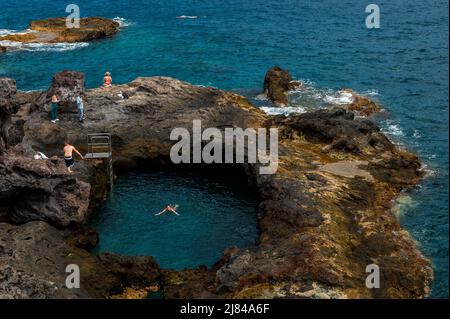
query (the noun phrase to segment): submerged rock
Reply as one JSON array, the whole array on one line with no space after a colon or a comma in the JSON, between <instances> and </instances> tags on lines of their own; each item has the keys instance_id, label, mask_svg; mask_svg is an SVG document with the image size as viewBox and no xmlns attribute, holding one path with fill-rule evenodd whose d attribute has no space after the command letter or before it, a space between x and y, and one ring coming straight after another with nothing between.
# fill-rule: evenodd
<instances>
[{"instance_id":1,"label":"submerged rock","mask_svg":"<svg viewBox=\"0 0 450 319\"><path fill-rule=\"evenodd\" d=\"M264 84L264 91L268 97L276 106L283 107L288 104L287 92L293 89L297 86L289 72L277 66L276 66L269 69L265 75Z\"/></svg>"},{"instance_id":2,"label":"submerged rock","mask_svg":"<svg viewBox=\"0 0 450 319\"><path fill-rule=\"evenodd\" d=\"M222 258L210 269L203 267L181 271L167 270L161 271L151 259L132 259L115 255L105 255L95 258L79 247L89 249L95 238L81 234L69 236L70 250L89 280L85 291L88 296L127 295L150 286L152 281L159 280L165 298L421 298L427 296L432 275L430 263L420 252L407 232L403 230L391 209L391 203L401 192L417 185L421 177L420 162L414 155L393 145L370 120L357 118L353 112L340 108L290 116L268 116L253 106L241 96L212 88L195 86L178 80L165 77L139 78L128 84L86 91L86 121L81 125L66 112L57 125L48 122L48 114L37 99L38 107L23 115L23 145L54 155L60 155L62 140L68 136L82 151L87 133L107 132L112 135L115 168L129 169L156 160L168 162L171 146L170 133L176 126L192 131L192 120L202 120L202 127L279 128L279 168L274 175L259 175L258 165L244 164L245 172L259 192L258 225L261 232L258 245L248 250L236 248L228 249ZM82 221L88 200L82 200L83 210L65 206L59 200L60 196L73 199L73 206L86 196L88 185L78 181L77 177L64 174L61 160L37 162L11 152L0 158L0 171L7 182L0 183L0 198L9 205L1 211L22 221L40 219L65 227L72 221ZM380 267L382 284L379 289L366 288L366 266L374 263ZM3 232L12 233L10 241L22 241L29 226L3 226ZM106 179L98 178L96 171L78 167L86 182L105 184ZM62 269L66 259L60 259L61 249L44 252L54 263L52 267ZM14 291L23 284L17 281L8 281L1 292L5 296L15 296ZM48 241L56 245L64 232L71 232L70 228L60 231L50 228ZM40 276L41 268L28 263L27 274L33 278ZM32 243L22 249L35 257ZM45 295L53 296L46 287L35 289ZM8 263L22 260L13 254Z\"/></svg>"}]
</instances>

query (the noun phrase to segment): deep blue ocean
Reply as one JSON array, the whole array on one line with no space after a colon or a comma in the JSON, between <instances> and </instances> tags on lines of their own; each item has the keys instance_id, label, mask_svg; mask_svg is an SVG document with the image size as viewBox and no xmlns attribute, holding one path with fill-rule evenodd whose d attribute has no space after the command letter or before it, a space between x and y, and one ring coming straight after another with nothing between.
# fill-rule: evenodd
<instances>
[{"instance_id":1,"label":"deep blue ocean","mask_svg":"<svg viewBox=\"0 0 450 319\"><path fill-rule=\"evenodd\" d=\"M341 0L317 1L287 0L211 0L207 1L171 0L96 1L78 0L82 16L102 16L110 18L121 18L124 26L118 36L88 44L31 47L23 51L0 54L0 75L16 78L20 90L45 89L49 84L53 74L64 69L74 69L86 73L89 87L100 86L103 72L110 71L116 84L127 82L139 76L166 75L201 85L208 85L239 92L253 98L260 92L265 71L275 64L289 70L298 79L308 84L310 95L297 100L292 106L299 109L318 104L325 99L336 98L338 88L350 87L379 101L387 112L380 121L381 127L393 140L419 155L425 166L426 176L420 186L398 201L397 209L401 222L411 233L426 256L432 259L435 272L432 297L448 298L449 251L448 210L449 125L448 76L448 0L380 0L376 2L381 10L381 29L367 29L365 25L365 6L372 2ZM26 29L30 20L65 15L65 1L52 0L30 1L12 1L0 0L0 34ZM254 103L270 108L267 101L256 99ZM197 19L176 19L180 15L197 16Z\"/></svg>"}]
</instances>

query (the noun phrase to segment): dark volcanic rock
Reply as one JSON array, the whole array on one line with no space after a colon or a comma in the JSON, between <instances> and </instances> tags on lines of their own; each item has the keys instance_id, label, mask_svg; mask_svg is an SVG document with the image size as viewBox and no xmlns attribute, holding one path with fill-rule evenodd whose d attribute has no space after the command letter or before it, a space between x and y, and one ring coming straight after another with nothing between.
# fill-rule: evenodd
<instances>
[{"instance_id":1,"label":"dark volcanic rock","mask_svg":"<svg viewBox=\"0 0 450 319\"><path fill-rule=\"evenodd\" d=\"M8 135L12 122L11 121L11 117L13 113L17 112L17 102L15 101L16 89L16 83L13 79L7 78L0 78L0 155L2 154L3 144L4 142L4 147L8 148L9 144L9 140Z\"/></svg>"},{"instance_id":2,"label":"dark volcanic rock","mask_svg":"<svg viewBox=\"0 0 450 319\"><path fill-rule=\"evenodd\" d=\"M90 185L77 179L74 175L68 173L61 159L34 160L31 156L10 152L0 157L0 218L17 223L22 223L34 220L42 220L58 226L67 226L71 223L82 223L85 219L89 203L89 197Z\"/></svg>"},{"instance_id":3,"label":"dark volcanic rock","mask_svg":"<svg viewBox=\"0 0 450 319\"><path fill-rule=\"evenodd\" d=\"M13 298L105 298L114 293L122 292L123 288L131 286L138 288L144 288L159 279L160 275L159 267L151 257L126 257L109 254L103 254L97 257L67 243L61 232L44 222L32 222L19 226L14 226L4 223L0 223L0 299ZM65 283L67 274L65 270L68 264L74 264L79 266L81 283L79 289L67 289Z\"/></svg>"},{"instance_id":4,"label":"dark volcanic rock","mask_svg":"<svg viewBox=\"0 0 450 319\"><path fill-rule=\"evenodd\" d=\"M68 231L67 240L71 245L85 250L90 251L94 249L98 245L99 241L99 234L94 228L87 224L76 224L66 230Z\"/></svg>"},{"instance_id":5,"label":"dark volcanic rock","mask_svg":"<svg viewBox=\"0 0 450 319\"><path fill-rule=\"evenodd\" d=\"M49 105L51 102L51 96L56 95L60 98L59 109L59 113L77 113L76 102L76 97L85 92L85 75L82 73L74 71L65 70L55 75L52 80L52 84L46 92L41 94L34 103L36 107L44 107L45 111L49 111Z\"/></svg>"},{"instance_id":6,"label":"dark volcanic rock","mask_svg":"<svg viewBox=\"0 0 450 319\"><path fill-rule=\"evenodd\" d=\"M45 299L50 298L88 298L89 296L84 289L66 289L65 284L66 275L65 267L72 262L66 259L71 250L64 242L60 232L43 222L33 222L20 226L14 226L4 223L0 223L0 299L7 299L12 298L16 299L33 298Z\"/></svg>"},{"instance_id":7,"label":"dark volcanic rock","mask_svg":"<svg viewBox=\"0 0 450 319\"><path fill-rule=\"evenodd\" d=\"M115 164L124 167L132 167L144 160L160 157L168 157L173 143L170 139L170 131L176 127L183 127L192 132L192 120L201 119L203 127L251 127L254 122L265 120L265 114L252 106L249 102L240 96L211 88L194 86L178 80L164 77L154 77L152 78L139 78L127 85L120 85L105 89L101 88L86 91L85 113L86 119L82 126L72 119L69 113L60 115L61 120L56 126L48 120L48 115L44 110L40 109L29 117L24 126L26 138L32 147L51 155L59 155L61 146L65 138L69 138L70 142L81 150L85 150L86 134L90 133L107 132L112 134ZM120 93L129 95L127 100L119 97Z\"/></svg>"},{"instance_id":8,"label":"dark volcanic rock","mask_svg":"<svg viewBox=\"0 0 450 319\"><path fill-rule=\"evenodd\" d=\"M382 134L377 126L370 120L361 118L355 119L354 113L345 110L341 108L335 108L331 110L320 110L298 115L292 115L288 117L283 116L274 118L275 125L284 127L282 134L285 136L292 136L294 132L303 135L309 142L327 144L327 149L333 149L363 154L369 148L373 148L379 151L386 151L395 149L393 144Z\"/></svg>"},{"instance_id":9,"label":"dark volcanic rock","mask_svg":"<svg viewBox=\"0 0 450 319\"><path fill-rule=\"evenodd\" d=\"M287 105L288 101L286 93L290 90L294 89L296 85L293 81L292 77L287 70L285 70L277 66L276 66L269 69L265 75L264 84L264 91L267 95L270 100L277 106L283 107Z\"/></svg>"},{"instance_id":10,"label":"dark volcanic rock","mask_svg":"<svg viewBox=\"0 0 450 319\"><path fill-rule=\"evenodd\" d=\"M14 105L15 104L13 100L17 92L15 80L8 78L4 77L0 78L0 106L1 110L6 112L13 113Z\"/></svg>"},{"instance_id":11,"label":"dark volcanic rock","mask_svg":"<svg viewBox=\"0 0 450 319\"><path fill-rule=\"evenodd\" d=\"M260 236L258 245L248 250L232 248L210 269L203 267L181 271L165 270L160 272L152 259L132 258L106 254L95 258L79 247L89 249L96 237L88 231L66 236L71 255L70 260L84 269L85 291L90 296L111 296L130 286L145 285L160 282L165 298L418 298L427 296L432 275L430 263L420 252L407 232L403 230L391 208L391 203L401 192L417 185L421 175L419 161L415 156L396 147L381 133L376 125L343 109L325 110L287 117L270 117L253 107L244 97L208 87L200 87L166 77L137 78L129 84L86 91L86 121L80 125L67 114L62 114L61 121L55 124L49 122L47 112L40 106L30 113L23 113L23 145L53 155L60 155L62 140L67 137L82 150L88 133L109 132L113 139L113 155L116 166L127 169L157 160L168 161L171 145L170 134L173 128L182 127L192 132L192 120L202 120L202 128L215 127L222 129L229 127L251 128L276 127L280 130L278 171L272 175L259 175L258 165L244 165L247 176L259 191L260 199L257 214ZM51 172L58 169L45 162L28 162L12 152L0 159L1 170L10 182L0 183L1 203L8 202L6 212L16 211L14 216L42 219L66 225L69 221L82 219L82 215L62 205L57 199L61 195L78 200L81 185L74 177ZM102 184L91 194L97 203L103 195L106 180L95 164L79 171L87 182ZM382 271L381 289L368 289L365 284L367 264L376 263ZM25 209L21 208L18 200L11 202L11 195L24 190L39 194L29 199L23 192L19 199L26 199ZM46 254L60 268L67 261L58 259L59 249ZM27 238L20 235L23 226L17 226L12 240ZM58 183L70 184L55 198ZM62 241L57 232L47 240L54 242ZM28 271L34 276L42 269L30 267ZM11 281L7 289L21 284ZM28 207L39 207L39 214L34 210Z\"/></svg>"},{"instance_id":12,"label":"dark volcanic rock","mask_svg":"<svg viewBox=\"0 0 450 319\"><path fill-rule=\"evenodd\" d=\"M103 253L98 256L99 263L101 263L110 275L121 279L119 287L115 287L118 294L122 291L116 288L131 287L147 287L160 278L160 268L152 257L136 256L122 256L117 254L107 253Z\"/></svg>"}]
</instances>

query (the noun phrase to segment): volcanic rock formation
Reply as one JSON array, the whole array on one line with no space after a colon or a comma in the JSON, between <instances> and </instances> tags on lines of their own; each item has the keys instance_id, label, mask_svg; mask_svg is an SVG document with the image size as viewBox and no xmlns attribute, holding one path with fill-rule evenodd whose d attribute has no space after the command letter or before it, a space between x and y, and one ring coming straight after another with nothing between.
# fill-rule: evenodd
<instances>
[{"instance_id":1,"label":"volcanic rock formation","mask_svg":"<svg viewBox=\"0 0 450 319\"><path fill-rule=\"evenodd\" d=\"M66 22L66 18L53 18L31 22L27 31L0 36L0 41L8 41L11 45L0 47L0 52L5 52L10 47L14 48L14 42L19 43L65 43L86 42L113 36L113 35L119 31L120 24L114 20L98 17L80 18L80 26L72 28L67 27Z\"/></svg>"},{"instance_id":2,"label":"volcanic rock formation","mask_svg":"<svg viewBox=\"0 0 450 319\"><path fill-rule=\"evenodd\" d=\"M417 185L422 175L417 157L391 143L369 119L357 117L349 110L337 108L292 116L269 116L253 106L242 96L212 88L196 86L168 77L137 78L130 83L109 88L86 90L86 121L80 125L71 113L62 113L57 124L50 123L42 95L49 96L46 92L21 99L18 115L22 121L21 142L0 157L0 215L5 222L0 225L0 297L72 297L76 292L53 288L63 285L62 273L68 263L77 263L90 280L77 295L93 297L120 294L131 288L139 290L157 282L166 298L282 298L421 298L427 296L432 275L430 263L419 251L410 235L402 229L391 208L392 202L400 193ZM87 133L107 132L112 134L115 164L117 168L128 169L154 161L168 162L171 147L170 132L174 127L183 127L191 131L193 119L202 120L202 127L279 128L279 160L277 173L270 175L259 175L258 164L243 164L248 178L258 190L260 197L257 213L260 236L258 245L252 249L229 248L212 268L201 267L182 271L160 270L150 257L94 257L85 250L95 245L95 236L78 234L89 212L86 207L107 188L98 163L78 162L77 175L66 175L59 159L34 162L29 155L34 151L43 151L49 156L61 156L62 143L66 137L82 151ZM365 284L368 264L377 264L381 270L381 288L369 290ZM71 83L71 73L56 75L59 83ZM70 200L66 206L58 199L62 197ZM103 280L95 273L108 275Z\"/></svg>"},{"instance_id":3,"label":"volcanic rock formation","mask_svg":"<svg viewBox=\"0 0 450 319\"><path fill-rule=\"evenodd\" d=\"M12 124L11 119L13 113L17 112L17 103L15 99L16 91L16 84L14 80L7 78L0 78L0 155L3 153L2 149L5 148L7 149L9 145L9 130ZM2 144L3 141L4 147Z\"/></svg>"},{"instance_id":4,"label":"volcanic rock formation","mask_svg":"<svg viewBox=\"0 0 450 319\"><path fill-rule=\"evenodd\" d=\"M270 100L277 106L283 107L288 104L287 92L293 89L297 86L289 72L277 66L276 66L269 69L265 75L264 84L264 91L267 95Z\"/></svg>"}]
</instances>

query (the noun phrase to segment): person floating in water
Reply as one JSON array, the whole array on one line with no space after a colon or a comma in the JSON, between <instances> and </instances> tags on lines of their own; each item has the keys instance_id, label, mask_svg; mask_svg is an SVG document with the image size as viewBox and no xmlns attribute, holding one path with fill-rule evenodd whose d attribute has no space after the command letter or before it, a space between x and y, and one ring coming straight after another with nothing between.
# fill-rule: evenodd
<instances>
[{"instance_id":1,"label":"person floating in water","mask_svg":"<svg viewBox=\"0 0 450 319\"><path fill-rule=\"evenodd\" d=\"M157 216L158 216L166 212L166 211L171 212L177 215L177 216L181 216L177 213L176 209L178 208L178 205L173 205L175 206L168 205L165 209L160 212L154 215Z\"/></svg>"},{"instance_id":2,"label":"person floating in water","mask_svg":"<svg viewBox=\"0 0 450 319\"><path fill-rule=\"evenodd\" d=\"M103 79L104 83L103 86L106 87L111 87L112 79L110 72L106 72Z\"/></svg>"},{"instance_id":3,"label":"person floating in water","mask_svg":"<svg viewBox=\"0 0 450 319\"><path fill-rule=\"evenodd\" d=\"M81 159L85 159L84 158L81 154L75 147L71 145L66 141L65 140L64 152L64 158L65 164L67 168L69 173L73 172L72 171L71 169L74 165L73 152L77 153L79 155Z\"/></svg>"}]
</instances>

